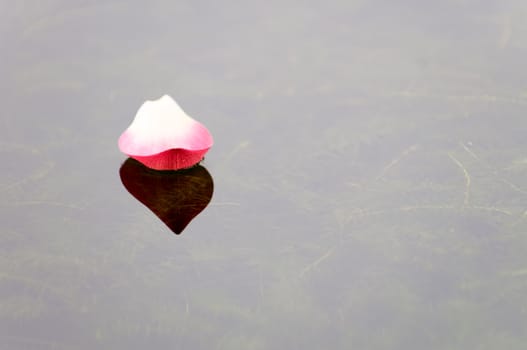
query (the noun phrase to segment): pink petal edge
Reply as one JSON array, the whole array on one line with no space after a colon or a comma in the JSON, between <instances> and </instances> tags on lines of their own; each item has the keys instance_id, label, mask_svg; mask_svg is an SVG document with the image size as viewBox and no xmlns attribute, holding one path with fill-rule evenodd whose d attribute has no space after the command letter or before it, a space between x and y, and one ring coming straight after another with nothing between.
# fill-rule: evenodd
<instances>
[{"instance_id":1,"label":"pink petal edge","mask_svg":"<svg viewBox=\"0 0 527 350\"><path fill-rule=\"evenodd\" d=\"M129 155L130 157L135 159L151 169L160 170L178 170L192 167L198 164L202 160L208 149L197 151L192 151L181 149L171 149L164 152L150 156L139 156Z\"/></svg>"}]
</instances>

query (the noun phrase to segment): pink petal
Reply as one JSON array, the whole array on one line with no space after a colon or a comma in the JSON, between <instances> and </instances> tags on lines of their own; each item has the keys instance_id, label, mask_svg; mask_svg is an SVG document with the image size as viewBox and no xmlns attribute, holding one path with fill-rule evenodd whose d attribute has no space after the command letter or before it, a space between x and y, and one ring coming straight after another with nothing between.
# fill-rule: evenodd
<instances>
[{"instance_id":1,"label":"pink petal","mask_svg":"<svg viewBox=\"0 0 527 350\"><path fill-rule=\"evenodd\" d=\"M119 147L122 152L149 167L158 170L175 170L190 167L200 162L213 143L213 138L205 126L188 116L170 96L165 95L158 100L154 101L146 101L139 109L132 123L119 138Z\"/></svg>"}]
</instances>

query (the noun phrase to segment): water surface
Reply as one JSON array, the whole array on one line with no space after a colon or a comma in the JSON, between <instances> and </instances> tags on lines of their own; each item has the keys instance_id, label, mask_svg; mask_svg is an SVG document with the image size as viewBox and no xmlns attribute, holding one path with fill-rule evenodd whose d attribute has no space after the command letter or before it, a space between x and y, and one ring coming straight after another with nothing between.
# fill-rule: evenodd
<instances>
[{"instance_id":1,"label":"water surface","mask_svg":"<svg viewBox=\"0 0 527 350\"><path fill-rule=\"evenodd\" d=\"M527 58L527 6L521 1L451 1L430 4L417 1L334 1L314 5L294 1L278 2L140 1L80 2L49 1L36 4L0 2L0 71L1 75L0 152L3 158L0 179L0 347L10 349L325 349L522 349L527 340L527 311L524 298L527 292L527 169L526 72L522 67ZM118 152L117 140L143 101L170 93L188 113L209 127L216 142L202 164L214 180L214 194L208 207L178 236L124 188L118 172L126 157Z\"/></svg>"}]
</instances>

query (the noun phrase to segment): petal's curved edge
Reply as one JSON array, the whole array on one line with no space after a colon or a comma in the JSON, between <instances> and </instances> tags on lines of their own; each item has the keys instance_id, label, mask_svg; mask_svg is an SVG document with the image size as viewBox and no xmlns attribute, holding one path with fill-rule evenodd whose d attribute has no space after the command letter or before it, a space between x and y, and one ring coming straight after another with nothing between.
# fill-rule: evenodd
<instances>
[{"instance_id":1,"label":"petal's curved edge","mask_svg":"<svg viewBox=\"0 0 527 350\"><path fill-rule=\"evenodd\" d=\"M177 170L189 168L195 166L202 160L209 149L208 148L203 150L192 151L181 149L171 149L161 153L149 156L141 156L129 154L127 155L135 159L151 169L160 170Z\"/></svg>"}]
</instances>

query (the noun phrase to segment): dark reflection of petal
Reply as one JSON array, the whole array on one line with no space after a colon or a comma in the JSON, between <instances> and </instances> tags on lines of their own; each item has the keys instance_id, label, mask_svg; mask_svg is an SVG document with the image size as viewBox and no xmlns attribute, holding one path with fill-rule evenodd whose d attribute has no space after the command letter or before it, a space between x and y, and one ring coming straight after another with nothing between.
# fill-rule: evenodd
<instances>
[{"instance_id":1,"label":"dark reflection of petal","mask_svg":"<svg viewBox=\"0 0 527 350\"><path fill-rule=\"evenodd\" d=\"M120 168L120 174L121 180L126 189L137 199L151 210L176 234L180 234L194 217L200 213L210 202L213 192L213 180L208 171L200 165L188 169L176 171L160 171L149 169L134 159L128 158Z\"/></svg>"}]
</instances>

